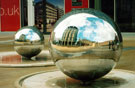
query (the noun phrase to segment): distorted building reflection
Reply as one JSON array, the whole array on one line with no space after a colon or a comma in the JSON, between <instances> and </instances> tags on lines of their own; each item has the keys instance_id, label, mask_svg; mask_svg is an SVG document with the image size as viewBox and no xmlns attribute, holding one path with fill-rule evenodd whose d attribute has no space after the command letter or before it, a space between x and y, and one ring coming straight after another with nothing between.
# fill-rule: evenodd
<instances>
[{"instance_id":1,"label":"distorted building reflection","mask_svg":"<svg viewBox=\"0 0 135 88\"><path fill-rule=\"evenodd\" d=\"M74 26L69 26L64 32L62 37L62 41L60 43L61 45L68 46L75 46L77 41L78 28Z\"/></svg>"},{"instance_id":2,"label":"distorted building reflection","mask_svg":"<svg viewBox=\"0 0 135 88\"><path fill-rule=\"evenodd\" d=\"M20 41L26 41L26 37L23 33L18 40L18 41L22 42Z\"/></svg>"},{"instance_id":3,"label":"distorted building reflection","mask_svg":"<svg viewBox=\"0 0 135 88\"><path fill-rule=\"evenodd\" d=\"M63 32L62 39L60 40L58 40L58 42L54 40L53 43L53 44L65 46L76 46L77 44L77 40L78 28L74 26L70 26Z\"/></svg>"},{"instance_id":4,"label":"distorted building reflection","mask_svg":"<svg viewBox=\"0 0 135 88\"><path fill-rule=\"evenodd\" d=\"M61 47L63 47L64 50L64 46L67 47L72 47L73 50L73 47L83 46L82 47L84 46L88 48L86 49L88 49L92 48L97 47L96 49L100 48L98 47L103 48L104 47L105 48L106 46L106 49L113 50L114 51L118 49L119 48L117 44L118 43L118 39L116 35L114 40L110 40L103 42L96 42L85 39L78 39L77 41L78 35L78 33L79 29L75 26L69 26L69 27L64 30L66 31L64 31L61 39L57 39L57 41L55 40L53 40L53 44L60 48Z\"/></svg>"},{"instance_id":5,"label":"distorted building reflection","mask_svg":"<svg viewBox=\"0 0 135 88\"><path fill-rule=\"evenodd\" d=\"M77 40L78 36L77 38L78 34L78 28L74 26L70 26L64 31L61 41L60 39L58 43L57 44L55 40L54 44L65 46L93 46L95 43L85 39L81 39Z\"/></svg>"}]
</instances>

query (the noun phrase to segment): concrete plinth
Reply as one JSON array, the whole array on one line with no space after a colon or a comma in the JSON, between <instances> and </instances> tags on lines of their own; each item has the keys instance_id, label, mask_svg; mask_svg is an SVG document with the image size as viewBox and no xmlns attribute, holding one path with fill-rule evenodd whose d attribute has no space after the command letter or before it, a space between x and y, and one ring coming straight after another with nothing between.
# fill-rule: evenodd
<instances>
[{"instance_id":1,"label":"concrete plinth","mask_svg":"<svg viewBox=\"0 0 135 88\"><path fill-rule=\"evenodd\" d=\"M101 78L94 81L89 82L85 83L83 83L80 81L70 78L65 75L60 71L54 71L44 72L40 72L28 75L21 78L16 81L15 84L16 88L134 88L135 84L135 72L129 71L127 70L115 69L113 70L105 76Z\"/></svg>"}]
</instances>

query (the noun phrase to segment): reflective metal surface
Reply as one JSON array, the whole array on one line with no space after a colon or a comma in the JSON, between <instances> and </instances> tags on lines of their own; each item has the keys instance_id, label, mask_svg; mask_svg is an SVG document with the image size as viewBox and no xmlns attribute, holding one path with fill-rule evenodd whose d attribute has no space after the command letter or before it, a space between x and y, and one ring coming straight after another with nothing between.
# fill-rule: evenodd
<instances>
[{"instance_id":1,"label":"reflective metal surface","mask_svg":"<svg viewBox=\"0 0 135 88\"><path fill-rule=\"evenodd\" d=\"M25 57L30 58L34 56L39 54L44 47L44 37L42 33L35 27L29 26L31 27L24 27L19 30L15 35L14 45L14 49L15 49L17 53Z\"/></svg>"},{"instance_id":2,"label":"reflective metal surface","mask_svg":"<svg viewBox=\"0 0 135 88\"><path fill-rule=\"evenodd\" d=\"M112 70L116 64L119 60L122 50L122 37L120 31L118 27L108 16L101 12L91 9L76 9L78 10L74 10L69 13L65 15L60 19L57 22L53 31L51 34L50 41L50 51L52 55L54 61L56 65L62 72L71 77L77 79L84 81L88 81L96 79L103 76Z\"/></svg>"}]
</instances>

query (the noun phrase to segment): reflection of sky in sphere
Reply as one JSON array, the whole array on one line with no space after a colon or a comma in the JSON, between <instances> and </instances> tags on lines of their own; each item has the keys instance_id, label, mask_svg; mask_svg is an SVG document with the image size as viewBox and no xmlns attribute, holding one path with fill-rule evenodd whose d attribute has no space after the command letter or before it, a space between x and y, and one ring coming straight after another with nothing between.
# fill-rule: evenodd
<instances>
[{"instance_id":1,"label":"reflection of sky in sphere","mask_svg":"<svg viewBox=\"0 0 135 88\"><path fill-rule=\"evenodd\" d=\"M91 14L85 13L77 13L79 14L75 14L68 17L62 21L58 24L54 31L55 33L56 40L59 39L63 38L62 37L62 35L65 30L68 26L75 26L79 29L77 37L77 39L84 39L97 42L102 42L112 40L114 40L116 32L115 31L111 25L107 22L106 21L99 18Z\"/></svg>"},{"instance_id":2,"label":"reflection of sky in sphere","mask_svg":"<svg viewBox=\"0 0 135 88\"><path fill-rule=\"evenodd\" d=\"M16 33L18 34L15 35L15 39L19 39L21 35L25 35L25 39L28 40L34 41L35 40L40 40L40 36L39 38L38 34L36 34L33 30L29 29L24 29L22 30Z\"/></svg>"}]
</instances>

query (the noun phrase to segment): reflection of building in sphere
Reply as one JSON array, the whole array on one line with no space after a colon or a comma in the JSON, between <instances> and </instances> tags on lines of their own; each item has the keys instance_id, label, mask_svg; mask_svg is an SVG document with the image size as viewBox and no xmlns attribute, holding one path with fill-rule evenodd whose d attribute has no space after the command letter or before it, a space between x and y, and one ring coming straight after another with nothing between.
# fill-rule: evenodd
<instances>
[{"instance_id":1,"label":"reflection of building in sphere","mask_svg":"<svg viewBox=\"0 0 135 88\"><path fill-rule=\"evenodd\" d=\"M81 40L81 38L78 42L79 45L82 46L91 46L96 43L89 41L85 39Z\"/></svg>"},{"instance_id":2,"label":"reflection of building in sphere","mask_svg":"<svg viewBox=\"0 0 135 88\"><path fill-rule=\"evenodd\" d=\"M20 40L21 41L25 41L26 39L26 37L23 33L18 40L19 41Z\"/></svg>"},{"instance_id":3,"label":"reflection of building in sphere","mask_svg":"<svg viewBox=\"0 0 135 88\"><path fill-rule=\"evenodd\" d=\"M67 28L64 32L63 37L62 35L62 40L60 44L66 46L71 46L75 45L77 40L78 28L74 26L71 26Z\"/></svg>"}]
</instances>

